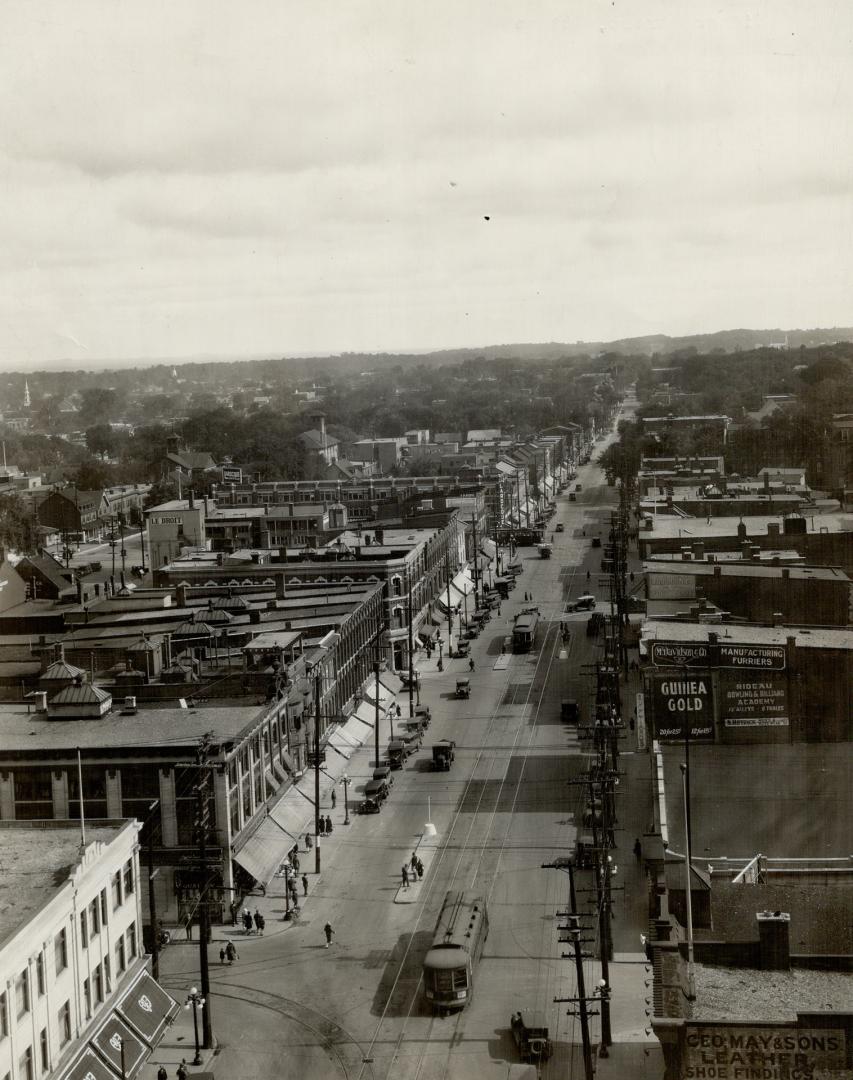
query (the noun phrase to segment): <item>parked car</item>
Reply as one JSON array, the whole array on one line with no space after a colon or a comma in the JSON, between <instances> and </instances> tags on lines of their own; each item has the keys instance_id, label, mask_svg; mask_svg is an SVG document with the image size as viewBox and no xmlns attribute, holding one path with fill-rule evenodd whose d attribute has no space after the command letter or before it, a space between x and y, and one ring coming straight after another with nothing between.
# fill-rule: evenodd
<instances>
[{"instance_id":1,"label":"parked car","mask_svg":"<svg viewBox=\"0 0 853 1080\"><path fill-rule=\"evenodd\" d=\"M456 658L467 658L470 653L470 645L469 641L463 639L458 642L456 653Z\"/></svg>"},{"instance_id":2,"label":"parked car","mask_svg":"<svg viewBox=\"0 0 853 1080\"><path fill-rule=\"evenodd\" d=\"M584 594L573 601L566 604L566 611L568 613L595 609L596 603L595 597L590 594Z\"/></svg>"},{"instance_id":3,"label":"parked car","mask_svg":"<svg viewBox=\"0 0 853 1080\"><path fill-rule=\"evenodd\" d=\"M556 532L564 532L565 528L564 523L560 522L556 524Z\"/></svg>"}]
</instances>

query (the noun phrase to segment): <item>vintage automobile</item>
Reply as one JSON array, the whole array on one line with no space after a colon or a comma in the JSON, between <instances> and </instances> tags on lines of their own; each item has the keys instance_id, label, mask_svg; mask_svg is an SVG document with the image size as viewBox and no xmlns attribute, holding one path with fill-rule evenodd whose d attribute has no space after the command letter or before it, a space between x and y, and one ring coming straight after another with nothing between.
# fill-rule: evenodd
<instances>
[{"instance_id":1,"label":"vintage automobile","mask_svg":"<svg viewBox=\"0 0 853 1080\"><path fill-rule=\"evenodd\" d=\"M460 678L456 680L456 698L470 698L470 679L466 678Z\"/></svg>"},{"instance_id":2,"label":"vintage automobile","mask_svg":"<svg viewBox=\"0 0 853 1080\"><path fill-rule=\"evenodd\" d=\"M432 747L432 766L434 770L441 771L449 771L451 765L455 758L455 741L446 739L440 741Z\"/></svg>"},{"instance_id":3,"label":"vintage automobile","mask_svg":"<svg viewBox=\"0 0 853 1080\"><path fill-rule=\"evenodd\" d=\"M513 1014L511 1018L511 1031L521 1059L526 1062L535 1062L546 1061L552 1055L553 1050L548 1027L542 1023L535 1021L541 1021L542 1017L538 1016L534 1017L534 1023L526 1023L520 1011Z\"/></svg>"},{"instance_id":4,"label":"vintage automobile","mask_svg":"<svg viewBox=\"0 0 853 1080\"><path fill-rule=\"evenodd\" d=\"M362 814L368 814L379 813L381 810L381 802L373 798L366 798L356 805L356 812Z\"/></svg>"}]
</instances>

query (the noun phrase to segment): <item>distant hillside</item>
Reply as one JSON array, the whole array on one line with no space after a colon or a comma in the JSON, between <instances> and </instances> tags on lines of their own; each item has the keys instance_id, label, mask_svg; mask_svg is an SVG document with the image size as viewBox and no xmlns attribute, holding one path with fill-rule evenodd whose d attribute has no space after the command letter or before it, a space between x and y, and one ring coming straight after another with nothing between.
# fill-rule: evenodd
<instances>
[{"instance_id":1,"label":"distant hillside","mask_svg":"<svg viewBox=\"0 0 853 1080\"><path fill-rule=\"evenodd\" d=\"M511 343L467 348L391 353L361 353L284 355L279 358L251 356L213 356L124 361L101 358L88 360L86 369L81 369L79 361L56 361L49 370L112 370L145 369L157 366L195 367L198 373L212 365L241 364L249 368L257 364L268 372L282 363L298 374L315 375L321 372L374 370L400 365L440 366L478 360L555 361L572 358L591 358L606 353L649 356L657 354L663 357L689 348L704 354L718 349L726 352L747 351L758 347L787 345L791 349L853 340L853 327L804 329L736 329L676 337L660 334L625 338L610 341L522 343ZM21 370L7 375L25 374Z\"/></svg>"}]
</instances>

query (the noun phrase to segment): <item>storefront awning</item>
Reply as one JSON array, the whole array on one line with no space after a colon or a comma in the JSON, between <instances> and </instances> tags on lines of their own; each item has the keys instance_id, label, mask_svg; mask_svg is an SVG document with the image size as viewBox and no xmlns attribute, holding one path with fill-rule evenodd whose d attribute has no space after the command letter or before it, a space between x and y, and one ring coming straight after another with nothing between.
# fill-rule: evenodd
<instances>
[{"instance_id":1,"label":"storefront awning","mask_svg":"<svg viewBox=\"0 0 853 1080\"><path fill-rule=\"evenodd\" d=\"M327 745L348 760L354 751L361 746L369 734L369 730L356 717L351 716L344 725L334 730L329 737Z\"/></svg>"},{"instance_id":2,"label":"storefront awning","mask_svg":"<svg viewBox=\"0 0 853 1080\"><path fill-rule=\"evenodd\" d=\"M84 1050L64 1072L60 1074L60 1080L115 1080L120 1073L115 1073L101 1059L88 1044Z\"/></svg>"},{"instance_id":3,"label":"storefront awning","mask_svg":"<svg viewBox=\"0 0 853 1080\"><path fill-rule=\"evenodd\" d=\"M369 734L372 730L375 724L375 706L365 702L360 702L353 715L365 728L365 731Z\"/></svg>"},{"instance_id":4,"label":"storefront awning","mask_svg":"<svg viewBox=\"0 0 853 1080\"><path fill-rule=\"evenodd\" d=\"M299 837L303 836L306 830L306 824L313 823L314 809L313 799L307 795L296 785L292 785L275 805L270 808L269 815L278 826L292 838L292 842L296 842Z\"/></svg>"},{"instance_id":5,"label":"storefront awning","mask_svg":"<svg viewBox=\"0 0 853 1080\"><path fill-rule=\"evenodd\" d=\"M394 673L390 671L380 671L379 678L380 684L384 686L390 693L396 696L401 692L403 685L402 680Z\"/></svg>"},{"instance_id":6,"label":"storefront awning","mask_svg":"<svg viewBox=\"0 0 853 1080\"><path fill-rule=\"evenodd\" d=\"M445 614L448 612L448 606L446 602L446 588L442 595L436 598L435 602L438 608ZM451 608L454 613L457 611L459 605L453 603L453 598L451 595Z\"/></svg>"},{"instance_id":7,"label":"storefront awning","mask_svg":"<svg viewBox=\"0 0 853 1080\"><path fill-rule=\"evenodd\" d=\"M147 971L142 971L139 977L120 1000L117 1007L123 1018L131 1024L147 1043L153 1046L159 1039L172 1017L179 1009L178 1003L161 987Z\"/></svg>"},{"instance_id":8,"label":"storefront awning","mask_svg":"<svg viewBox=\"0 0 853 1080\"><path fill-rule=\"evenodd\" d=\"M474 590L474 583L469 574L467 568L455 576L452 580L452 586L456 589L463 595L470 595Z\"/></svg>"},{"instance_id":9,"label":"storefront awning","mask_svg":"<svg viewBox=\"0 0 853 1080\"><path fill-rule=\"evenodd\" d=\"M116 1012L111 1012L90 1039L91 1044L117 1075L131 1077L140 1069L148 1053L148 1048L134 1033L126 1022ZM124 1062L124 1073L122 1069L122 1058Z\"/></svg>"},{"instance_id":10,"label":"storefront awning","mask_svg":"<svg viewBox=\"0 0 853 1080\"><path fill-rule=\"evenodd\" d=\"M418 630L418 636L424 641L430 641L435 639L439 632L439 626L432 624L422 625Z\"/></svg>"},{"instance_id":11,"label":"storefront awning","mask_svg":"<svg viewBox=\"0 0 853 1080\"><path fill-rule=\"evenodd\" d=\"M263 886L267 886L274 876L276 871L294 844L296 838L289 834L274 818L272 813L261 821L258 828L233 857L236 862Z\"/></svg>"}]
</instances>

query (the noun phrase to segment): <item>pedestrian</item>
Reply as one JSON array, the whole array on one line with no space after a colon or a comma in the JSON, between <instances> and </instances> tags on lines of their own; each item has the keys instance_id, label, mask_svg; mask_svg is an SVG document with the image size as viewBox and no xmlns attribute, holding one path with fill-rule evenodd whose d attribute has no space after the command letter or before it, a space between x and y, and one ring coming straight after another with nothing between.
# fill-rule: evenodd
<instances>
[{"instance_id":1,"label":"pedestrian","mask_svg":"<svg viewBox=\"0 0 853 1080\"><path fill-rule=\"evenodd\" d=\"M220 960L220 964L224 965L226 957L226 951L224 946L220 948L219 954Z\"/></svg>"},{"instance_id":2,"label":"pedestrian","mask_svg":"<svg viewBox=\"0 0 853 1080\"><path fill-rule=\"evenodd\" d=\"M336 792L333 787L331 794L331 804L333 809L337 808L336 807Z\"/></svg>"},{"instance_id":3,"label":"pedestrian","mask_svg":"<svg viewBox=\"0 0 853 1080\"><path fill-rule=\"evenodd\" d=\"M165 1066L161 1064L158 1069L157 1076L157 1080L168 1080L168 1074Z\"/></svg>"},{"instance_id":4,"label":"pedestrian","mask_svg":"<svg viewBox=\"0 0 853 1080\"><path fill-rule=\"evenodd\" d=\"M401 707L398 703L396 706L396 715L398 720L401 719L402 715L402 711Z\"/></svg>"},{"instance_id":5,"label":"pedestrian","mask_svg":"<svg viewBox=\"0 0 853 1080\"><path fill-rule=\"evenodd\" d=\"M265 917L260 913L256 911L254 918L256 927L260 936L264 936L263 935L265 928Z\"/></svg>"},{"instance_id":6,"label":"pedestrian","mask_svg":"<svg viewBox=\"0 0 853 1080\"><path fill-rule=\"evenodd\" d=\"M306 849L310 851L312 847L312 837L310 833L306 833L305 837L305 841Z\"/></svg>"},{"instance_id":7,"label":"pedestrian","mask_svg":"<svg viewBox=\"0 0 853 1080\"><path fill-rule=\"evenodd\" d=\"M185 916L185 924L186 940L191 941L193 937L193 921L191 912Z\"/></svg>"},{"instance_id":8,"label":"pedestrian","mask_svg":"<svg viewBox=\"0 0 853 1080\"><path fill-rule=\"evenodd\" d=\"M409 876L408 867L404 864L402 868L402 888L409 888Z\"/></svg>"},{"instance_id":9,"label":"pedestrian","mask_svg":"<svg viewBox=\"0 0 853 1080\"><path fill-rule=\"evenodd\" d=\"M323 816L320 816L318 820L317 829L318 835L321 836L325 834L325 820Z\"/></svg>"},{"instance_id":10,"label":"pedestrian","mask_svg":"<svg viewBox=\"0 0 853 1080\"><path fill-rule=\"evenodd\" d=\"M296 885L295 880L290 882L289 888L290 890L291 899L294 905L298 905L298 890Z\"/></svg>"},{"instance_id":11,"label":"pedestrian","mask_svg":"<svg viewBox=\"0 0 853 1080\"><path fill-rule=\"evenodd\" d=\"M442 673L444 669L442 657L440 656L438 661L437 664L437 670Z\"/></svg>"},{"instance_id":12,"label":"pedestrian","mask_svg":"<svg viewBox=\"0 0 853 1080\"><path fill-rule=\"evenodd\" d=\"M303 894L306 898L308 894L308 879L307 874L303 873L301 878L303 889Z\"/></svg>"},{"instance_id":13,"label":"pedestrian","mask_svg":"<svg viewBox=\"0 0 853 1080\"><path fill-rule=\"evenodd\" d=\"M591 575L590 571L587 571L586 576L586 580L589 581L590 581L591 577Z\"/></svg>"},{"instance_id":14,"label":"pedestrian","mask_svg":"<svg viewBox=\"0 0 853 1080\"><path fill-rule=\"evenodd\" d=\"M300 863L298 855L294 854L292 862L292 867L294 872L298 874L300 867Z\"/></svg>"},{"instance_id":15,"label":"pedestrian","mask_svg":"<svg viewBox=\"0 0 853 1080\"><path fill-rule=\"evenodd\" d=\"M253 928L253 922L251 914L248 909L244 909L242 916L244 931L247 935L251 933Z\"/></svg>"},{"instance_id":16,"label":"pedestrian","mask_svg":"<svg viewBox=\"0 0 853 1080\"><path fill-rule=\"evenodd\" d=\"M323 930L326 938L326 948L330 948L329 947L332 941L332 937L334 936L335 932L330 923L328 921L324 926Z\"/></svg>"},{"instance_id":17,"label":"pedestrian","mask_svg":"<svg viewBox=\"0 0 853 1080\"><path fill-rule=\"evenodd\" d=\"M333 824L330 817L327 815L325 818L325 831L326 835L330 835L333 831Z\"/></svg>"},{"instance_id":18,"label":"pedestrian","mask_svg":"<svg viewBox=\"0 0 853 1080\"><path fill-rule=\"evenodd\" d=\"M505 655L506 649L505 650L505 645L502 641L501 646L501 655Z\"/></svg>"},{"instance_id":19,"label":"pedestrian","mask_svg":"<svg viewBox=\"0 0 853 1080\"><path fill-rule=\"evenodd\" d=\"M632 716L629 721L629 726L632 733L635 729L635 718Z\"/></svg>"},{"instance_id":20,"label":"pedestrian","mask_svg":"<svg viewBox=\"0 0 853 1080\"><path fill-rule=\"evenodd\" d=\"M418 879L421 880L423 877L424 871L424 867L421 859L418 858L416 867L416 871Z\"/></svg>"},{"instance_id":21,"label":"pedestrian","mask_svg":"<svg viewBox=\"0 0 853 1080\"><path fill-rule=\"evenodd\" d=\"M640 860L642 857L642 846L640 838L636 838L633 847L633 852L636 859Z\"/></svg>"},{"instance_id":22,"label":"pedestrian","mask_svg":"<svg viewBox=\"0 0 853 1080\"><path fill-rule=\"evenodd\" d=\"M411 857L410 862L410 866L412 871L416 871L417 864L418 860L418 857L415 851L413 851Z\"/></svg>"},{"instance_id":23,"label":"pedestrian","mask_svg":"<svg viewBox=\"0 0 853 1080\"><path fill-rule=\"evenodd\" d=\"M230 907L231 921L231 925L236 927L237 923L237 918L239 910L239 904L236 899L231 901Z\"/></svg>"},{"instance_id":24,"label":"pedestrian","mask_svg":"<svg viewBox=\"0 0 853 1080\"><path fill-rule=\"evenodd\" d=\"M473 657L472 657L470 658L469 659L469 671L473 673L475 670L475 661Z\"/></svg>"},{"instance_id":25,"label":"pedestrian","mask_svg":"<svg viewBox=\"0 0 853 1080\"><path fill-rule=\"evenodd\" d=\"M232 941L229 941L226 946L225 951L227 960L229 965L233 964L234 960L239 958L235 947Z\"/></svg>"},{"instance_id":26,"label":"pedestrian","mask_svg":"<svg viewBox=\"0 0 853 1080\"><path fill-rule=\"evenodd\" d=\"M179 1080L187 1080L188 1073L186 1066L186 1059L183 1058L176 1071L176 1075Z\"/></svg>"}]
</instances>

